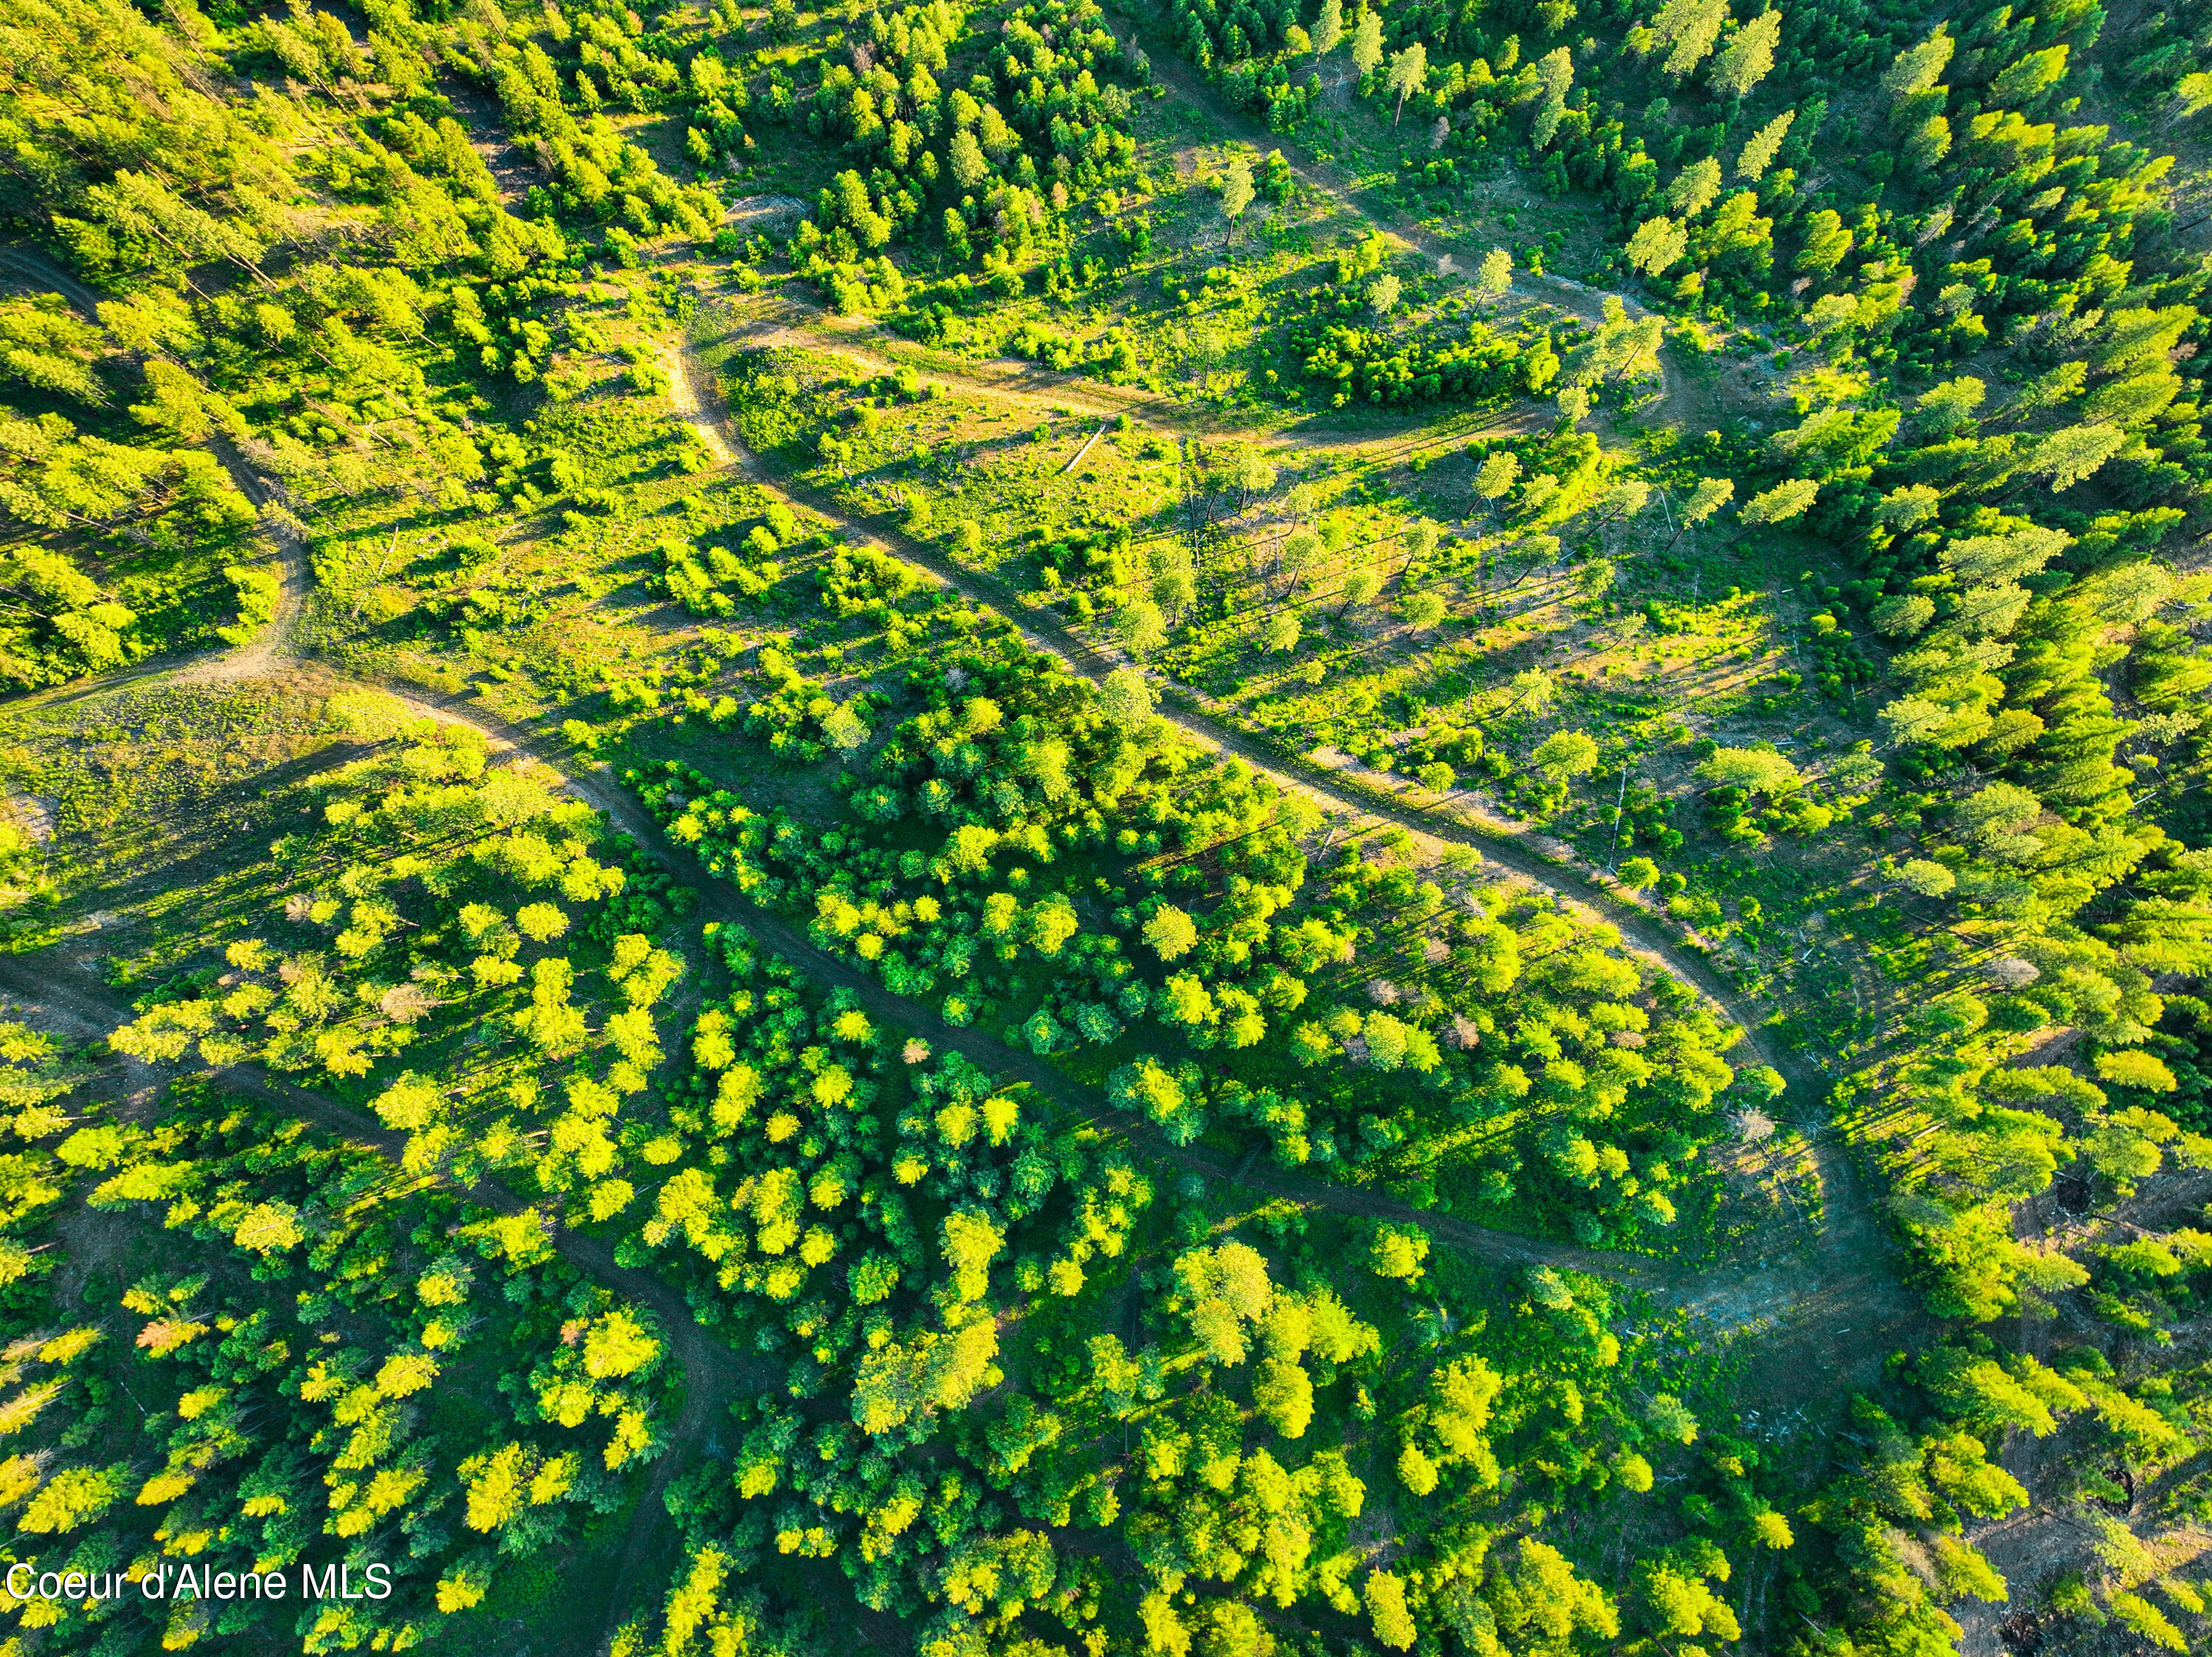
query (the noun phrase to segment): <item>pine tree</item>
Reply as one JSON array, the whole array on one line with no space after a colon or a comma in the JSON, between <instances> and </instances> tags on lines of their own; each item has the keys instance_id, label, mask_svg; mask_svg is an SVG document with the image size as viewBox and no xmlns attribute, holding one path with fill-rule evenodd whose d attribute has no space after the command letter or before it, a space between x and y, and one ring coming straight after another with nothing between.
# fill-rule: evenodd
<instances>
[{"instance_id":1,"label":"pine tree","mask_svg":"<svg viewBox=\"0 0 2212 1657\"><path fill-rule=\"evenodd\" d=\"M1493 304L1510 290L1513 269L1511 254L1504 249L1493 248L1485 254L1479 268L1475 287L1476 296L1485 303Z\"/></svg>"},{"instance_id":2,"label":"pine tree","mask_svg":"<svg viewBox=\"0 0 2212 1657\"><path fill-rule=\"evenodd\" d=\"M1232 237L1236 226L1255 198L1255 185L1249 160L1241 149L1232 155L1224 170L1221 188L1221 205L1224 215L1231 222Z\"/></svg>"},{"instance_id":3,"label":"pine tree","mask_svg":"<svg viewBox=\"0 0 2212 1657\"><path fill-rule=\"evenodd\" d=\"M1688 248L1686 230L1670 218L1662 216L1648 219L1639 225L1628 241L1626 251L1632 266L1649 276L1657 277L1680 261Z\"/></svg>"},{"instance_id":4,"label":"pine tree","mask_svg":"<svg viewBox=\"0 0 2212 1657\"><path fill-rule=\"evenodd\" d=\"M1358 75L1363 81L1381 64L1383 55L1382 29L1379 15L1364 8L1356 17L1352 46L1352 62Z\"/></svg>"},{"instance_id":5,"label":"pine tree","mask_svg":"<svg viewBox=\"0 0 2212 1657\"><path fill-rule=\"evenodd\" d=\"M1315 56L1324 56L1334 50L1342 40L1344 33L1342 0L1323 0L1310 38Z\"/></svg>"},{"instance_id":6,"label":"pine tree","mask_svg":"<svg viewBox=\"0 0 2212 1657\"><path fill-rule=\"evenodd\" d=\"M1427 75L1426 48L1421 42L1416 41L1393 57L1390 63L1387 89L1395 99L1394 127L1401 119L1406 98L1424 90Z\"/></svg>"},{"instance_id":7,"label":"pine tree","mask_svg":"<svg viewBox=\"0 0 2212 1657\"><path fill-rule=\"evenodd\" d=\"M1759 129L1745 143L1737 161L1735 173L1738 179L1747 182L1756 182L1770 167L1795 118L1796 111L1787 109Z\"/></svg>"},{"instance_id":8,"label":"pine tree","mask_svg":"<svg viewBox=\"0 0 2212 1657\"><path fill-rule=\"evenodd\" d=\"M1658 42L1670 48L1662 67L1669 79L1680 81L1710 53L1729 13L1729 0L1668 0L1655 18L1652 27Z\"/></svg>"},{"instance_id":9,"label":"pine tree","mask_svg":"<svg viewBox=\"0 0 2212 1657\"><path fill-rule=\"evenodd\" d=\"M1717 95L1739 101L1771 70L1781 30L1782 15L1778 10L1769 10L1756 16L1739 28L1716 58L1709 84Z\"/></svg>"},{"instance_id":10,"label":"pine tree","mask_svg":"<svg viewBox=\"0 0 2212 1657\"><path fill-rule=\"evenodd\" d=\"M1668 208L1686 220L1696 216L1717 198L1722 185L1722 171L1718 160L1706 156L1681 172L1669 185L1664 196Z\"/></svg>"}]
</instances>

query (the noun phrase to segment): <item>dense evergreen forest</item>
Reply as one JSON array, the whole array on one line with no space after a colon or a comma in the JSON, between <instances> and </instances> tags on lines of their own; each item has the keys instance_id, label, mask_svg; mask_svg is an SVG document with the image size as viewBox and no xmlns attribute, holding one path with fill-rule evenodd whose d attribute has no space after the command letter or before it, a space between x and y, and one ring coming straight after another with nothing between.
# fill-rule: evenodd
<instances>
[{"instance_id":1,"label":"dense evergreen forest","mask_svg":"<svg viewBox=\"0 0 2212 1657\"><path fill-rule=\"evenodd\" d=\"M2136 1657L2212 1642L2212 447L2201 436L2212 288L2212 10L2201 4L1768 0L11 0L0 9L0 1657L432 1650L592 1657Z\"/></svg>"}]
</instances>

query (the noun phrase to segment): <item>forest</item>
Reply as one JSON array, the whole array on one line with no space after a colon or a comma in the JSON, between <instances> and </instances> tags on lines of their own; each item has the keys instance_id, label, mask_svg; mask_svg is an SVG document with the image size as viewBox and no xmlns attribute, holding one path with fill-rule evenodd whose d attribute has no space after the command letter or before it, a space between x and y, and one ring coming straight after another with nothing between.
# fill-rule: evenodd
<instances>
[{"instance_id":1,"label":"forest","mask_svg":"<svg viewBox=\"0 0 2212 1657\"><path fill-rule=\"evenodd\" d=\"M2191 3L1574 0L13 0L0 25L0 1657L432 1650L586 1657L2135 1657L2212 1647L2212 456L2200 431L2212 310L2212 12Z\"/></svg>"}]
</instances>

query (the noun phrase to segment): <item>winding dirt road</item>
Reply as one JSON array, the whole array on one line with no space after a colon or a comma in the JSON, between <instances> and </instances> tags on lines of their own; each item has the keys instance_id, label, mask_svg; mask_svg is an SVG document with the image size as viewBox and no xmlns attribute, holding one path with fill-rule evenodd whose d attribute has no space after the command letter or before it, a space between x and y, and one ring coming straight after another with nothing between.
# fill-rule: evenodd
<instances>
[{"instance_id":1,"label":"winding dirt road","mask_svg":"<svg viewBox=\"0 0 2212 1657\"><path fill-rule=\"evenodd\" d=\"M1812 1266L1686 1273L1650 1263L1492 1232L1340 1185L1273 1174L1244 1177L1255 1188L1349 1213L1413 1220L1442 1237L1492 1258L1560 1265L1651 1286L1714 1322L1732 1328L1790 1314L1798 1324L1832 1330L1895 1325L1915 1310L1898 1283L1890 1240L1856 1171L1832 1135L1817 1128L1807 1136L1825 1206ZM1203 747L1234 754L1280 785L1368 818L1395 823L1431 840L1473 846L1504 868L1552 892L1585 917L1613 926L1633 952L1697 988L1739 1030L1753 1057L1786 1077L1796 1115L1815 1120L1826 1086L1817 1068L1776 1047L1740 1008L1731 986L1705 961L1662 934L1657 917L1620 891L1535 850L1522 834L1474 819L1444 817L1356 789L1311 759L1290 754L1186 705L1163 704L1162 714ZM741 469L751 481L837 524L855 539L928 570L947 585L1000 612L1030 646L1097 682L1116 665L1047 612L1028 608L1008 582L955 564L937 547L890 524L858 521L834 496L769 464L746 447L715 394L714 379L689 342L666 356L672 405L715 458ZM937 1026L949 1042L1081 1109L1051 1070L1013 1050L948 1026L807 946L802 935L785 928L791 941L850 984ZM1217 1176L1220 1169L1117 1118L1159 1154ZM760 913L756 931L775 921Z\"/></svg>"},{"instance_id":2,"label":"winding dirt road","mask_svg":"<svg viewBox=\"0 0 2212 1657\"><path fill-rule=\"evenodd\" d=\"M706 915L737 923L823 981L848 987L882 1024L964 1053L988 1069L1025 1083L1073 1118L1112 1124L1164 1161L1255 1191L1350 1215L1418 1222L1439 1242L1510 1266L1555 1265L1634 1286L1727 1327L1792 1316L1799 1325L1826 1323L1895 1299L1882 1234L1845 1159L1823 1140L1814 1143L1828 1215L1810 1265L1699 1272L1490 1230L1370 1192L1268 1167L1227 1168L1203 1153L1170 1147L1149 1123L1109 1109L1098 1096L1033 1057L970 1029L960 1029L819 949L792 923L748 903L668 840L605 766L579 771L549 740L465 699L401 685L374 684L414 712L467 726L562 773L568 788L599 809L702 896ZM1636 949L1709 995L1761 1059L1789 1075L1802 1094L1818 1091L1817 1077L1786 1056L1771 1054L1716 973L1657 934L1650 917L1609 890L1540 856L1510 832L1484 831L1351 790L1328 773L1190 709L1169 707L1165 715L1202 745L1236 754L1287 787L1436 838L1479 845L1488 856L1614 926ZM660 1315L685 1378L685 1403L634 1517L618 1568L617 1591L597 1642L603 1650L673 1528L660 1498L669 1479L699 1448L738 1389L763 1380L759 1364L707 1340L680 1296L650 1274L619 1266L596 1240L563 1230L554 1241L564 1259ZM775 475L738 441L688 350L671 362L675 399L717 459L915 564L1010 618L1032 646L1097 679L1114 665L1050 617L1026 610L1002 582L951 565L936 549L891 530L870 530L800 480ZM284 575L276 618L247 644L161 668L135 669L106 682L212 683L259 677L307 661L296 653L296 625L312 582L307 549L280 518L267 520ZM0 958L0 985L82 1028L112 1028L130 1014L104 989L43 954ZM390 1157L401 1140L349 1108L283 1080L241 1068L224 1079ZM0 248L0 265L52 289L92 315L99 297L35 254ZM261 505L271 492L234 447L216 449L240 490ZM466 1194L505 1213L524 1206L504 1189L482 1182Z\"/></svg>"}]
</instances>

